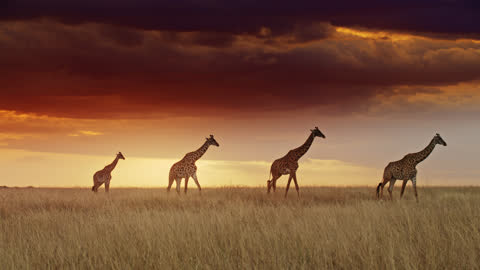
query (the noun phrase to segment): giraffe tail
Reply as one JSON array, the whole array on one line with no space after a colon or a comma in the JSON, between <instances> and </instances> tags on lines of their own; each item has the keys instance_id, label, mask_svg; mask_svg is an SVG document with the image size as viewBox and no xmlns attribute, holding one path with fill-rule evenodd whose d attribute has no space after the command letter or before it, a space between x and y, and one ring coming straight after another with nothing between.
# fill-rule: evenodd
<instances>
[{"instance_id":1,"label":"giraffe tail","mask_svg":"<svg viewBox=\"0 0 480 270\"><path fill-rule=\"evenodd\" d=\"M272 171L270 171L269 178L267 181L267 188L270 189L272 175Z\"/></svg>"},{"instance_id":2,"label":"giraffe tail","mask_svg":"<svg viewBox=\"0 0 480 270\"><path fill-rule=\"evenodd\" d=\"M380 182L377 187L376 190L376 195L378 199L379 197L379 193L381 185L382 187L382 182Z\"/></svg>"}]
</instances>

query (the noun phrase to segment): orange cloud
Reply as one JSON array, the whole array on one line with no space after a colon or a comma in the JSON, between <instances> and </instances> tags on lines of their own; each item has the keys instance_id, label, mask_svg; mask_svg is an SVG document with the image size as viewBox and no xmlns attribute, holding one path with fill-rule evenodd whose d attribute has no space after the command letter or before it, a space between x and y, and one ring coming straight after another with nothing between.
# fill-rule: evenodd
<instances>
[{"instance_id":1,"label":"orange cloud","mask_svg":"<svg viewBox=\"0 0 480 270\"><path fill-rule=\"evenodd\" d=\"M101 132L92 131L86 130L82 130L77 133L69 134L69 136L76 137L83 135L88 136L96 136L103 135L103 133Z\"/></svg>"},{"instance_id":2,"label":"orange cloud","mask_svg":"<svg viewBox=\"0 0 480 270\"><path fill-rule=\"evenodd\" d=\"M426 86L401 86L397 87L387 95L383 94L378 94L372 102L373 105L369 108L369 115L383 115L404 114L408 115L412 114L433 113L437 112L464 113L476 113L480 112L480 82L474 82L470 83L462 83L453 85L428 87Z\"/></svg>"},{"instance_id":3,"label":"orange cloud","mask_svg":"<svg viewBox=\"0 0 480 270\"><path fill-rule=\"evenodd\" d=\"M60 117L81 118L140 118L164 116L210 116L219 112L228 115L250 112L257 113L327 106L330 114L359 112L379 93L387 95L398 86L448 85L479 80L480 43L470 40L442 40L391 31L376 31L333 26L327 23L312 24L306 34L297 29L279 34L236 33L233 38L195 31L176 33L152 30L148 31L94 23L67 25L47 20L0 23L0 44L9 49L0 65L0 69L5 75L0 78L3 90L0 94L0 109ZM216 41L218 46L205 46ZM38 44L32 49L31 43ZM85 50L76 50L77 46Z\"/></svg>"},{"instance_id":4,"label":"orange cloud","mask_svg":"<svg viewBox=\"0 0 480 270\"><path fill-rule=\"evenodd\" d=\"M391 32L382 31L368 30L362 30L353 28L341 27L335 27L336 32L340 35L337 35L338 38L349 38L353 39L358 38L378 40L390 40L394 42L401 41L407 41L416 38L425 39L420 36L415 36L410 34L406 34Z\"/></svg>"}]
</instances>

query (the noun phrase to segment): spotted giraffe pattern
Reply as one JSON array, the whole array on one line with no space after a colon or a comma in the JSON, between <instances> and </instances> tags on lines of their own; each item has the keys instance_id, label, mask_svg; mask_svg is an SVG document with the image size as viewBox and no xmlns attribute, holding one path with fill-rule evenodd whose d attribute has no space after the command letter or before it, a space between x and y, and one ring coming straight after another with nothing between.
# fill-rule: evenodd
<instances>
[{"instance_id":1,"label":"spotted giraffe pattern","mask_svg":"<svg viewBox=\"0 0 480 270\"><path fill-rule=\"evenodd\" d=\"M121 152L119 152L116 156L115 160L110 164L106 166L101 170L96 172L93 177L93 181L94 185L92 187L92 191L97 192L99 187L103 184L105 183L105 192L109 192L110 181L112 177L111 173L116 166L118 162L119 158L125 160L125 158Z\"/></svg>"},{"instance_id":2,"label":"spotted giraffe pattern","mask_svg":"<svg viewBox=\"0 0 480 270\"><path fill-rule=\"evenodd\" d=\"M293 178L297 193L299 197L299 187L297 181L296 172L299 166L298 161L308 150L312 144L315 137L325 138L325 136L316 126L315 129L311 130L311 133L304 144L299 147L289 151L285 156L281 158L276 160L272 163L270 172L272 179L267 181L267 191L269 194L272 187L274 192L276 191L276 181L283 175L289 175L285 195L286 198L288 192L291 181Z\"/></svg>"},{"instance_id":3,"label":"spotted giraffe pattern","mask_svg":"<svg viewBox=\"0 0 480 270\"><path fill-rule=\"evenodd\" d=\"M418 202L418 196L416 188L416 181L417 171L416 166L421 162L427 158L432 152L437 144L445 146L448 144L444 141L439 134L436 134L426 148L419 152L407 154L405 157L400 160L394 162L390 162L386 167L384 171L383 180L377 187L377 198L381 198L383 195L383 189L386 184L390 182L388 190L391 199L393 199L392 194L393 188L396 180L403 180L400 198L402 198L406 185L410 179L412 180L412 184L417 202Z\"/></svg>"},{"instance_id":4,"label":"spotted giraffe pattern","mask_svg":"<svg viewBox=\"0 0 480 270\"><path fill-rule=\"evenodd\" d=\"M196 174L197 168L195 162L202 157L207 150L210 145L219 146L218 142L214 138L212 134L210 137L206 139L205 143L197 150L186 154L183 159L172 165L169 175L169 181L167 191L170 191L172 185L175 180L176 184L176 190L178 194L180 191L180 186L182 178L185 178L185 193L187 193L188 181L191 176L193 178L200 192L201 188Z\"/></svg>"}]
</instances>

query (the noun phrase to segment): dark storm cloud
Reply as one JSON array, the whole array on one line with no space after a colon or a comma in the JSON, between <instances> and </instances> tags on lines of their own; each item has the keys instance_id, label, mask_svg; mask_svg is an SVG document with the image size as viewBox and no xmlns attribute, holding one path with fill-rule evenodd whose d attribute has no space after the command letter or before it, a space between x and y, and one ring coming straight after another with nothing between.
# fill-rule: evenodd
<instances>
[{"instance_id":1,"label":"dark storm cloud","mask_svg":"<svg viewBox=\"0 0 480 270\"><path fill-rule=\"evenodd\" d=\"M292 31L299 26L307 27L318 22L330 22L337 26L364 27L413 32L429 33L433 36L452 35L459 37L479 36L480 30L480 20L478 15L480 10L480 2L475 0L395 0L391 1L369 0L365 1L351 0L325 1L310 0L300 1L256 1L250 0L228 1L204 1L180 0L176 1L146 0L73 0L69 1L57 0L46 0L42 1L30 0L4 0L0 6L0 20L20 20L49 17L70 24L94 22L156 30L180 31L223 32L236 34L247 33L257 33L264 26L270 28L273 35L281 35Z\"/></svg>"},{"instance_id":2,"label":"dark storm cloud","mask_svg":"<svg viewBox=\"0 0 480 270\"><path fill-rule=\"evenodd\" d=\"M151 113L186 115L199 115L221 110L233 112L264 111L328 106L332 113L349 113L368 105L368 100L379 94L388 95L398 85L444 85L480 79L480 44L469 41L434 41L422 39L413 39L407 42L393 43L389 40L358 40L326 39L299 46L284 46L273 37L268 37L268 31L261 37L238 35L232 40L224 37L211 36L199 41L198 32L177 33L169 31L143 31L101 24L65 25L49 21L0 23L0 66L1 78L0 109L15 110L61 116L81 117L144 116ZM265 45L265 39L271 39L275 45ZM321 32L329 26L316 25Z\"/></svg>"},{"instance_id":3,"label":"dark storm cloud","mask_svg":"<svg viewBox=\"0 0 480 270\"><path fill-rule=\"evenodd\" d=\"M111 40L116 42L121 45L128 47L132 47L141 45L144 37L142 31L136 31L132 29L127 29L114 26L110 25L101 25L99 33L107 39L111 39Z\"/></svg>"}]
</instances>

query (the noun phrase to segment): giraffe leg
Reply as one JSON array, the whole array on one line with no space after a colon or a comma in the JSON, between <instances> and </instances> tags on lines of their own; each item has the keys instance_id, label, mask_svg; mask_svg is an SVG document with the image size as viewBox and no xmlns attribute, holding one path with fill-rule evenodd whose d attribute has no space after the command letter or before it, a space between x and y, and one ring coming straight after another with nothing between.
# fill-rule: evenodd
<instances>
[{"instance_id":1,"label":"giraffe leg","mask_svg":"<svg viewBox=\"0 0 480 270\"><path fill-rule=\"evenodd\" d=\"M198 180L196 173L196 171L192 176L192 177L194 180L199 190L200 193L201 191L201 187Z\"/></svg>"},{"instance_id":2,"label":"giraffe leg","mask_svg":"<svg viewBox=\"0 0 480 270\"><path fill-rule=\"evenodd\" d=\"M99 185L97 187L97 192L98 190L98 189L105 183L99 183Z\"/></svg>"},{"instance_id":3,"label":"giraffe leg","mask_svg":"<svg viewBox=\"0 0 480 270\"><path fill-rule=\"evenodd\" d=\"M188 176L186 177L185 178L185 184L184 193L186 194L187 193L187 189L189 178L189 176Z\"/></svg>"},{"instance_id":4,"label":"giraffe leg","mask_svg":"<svg viewBox=\"0 0 480 270\"><path fill-rule=\"evenodd\" d=\"M272 175L272 180L268 180L267 183L267 193L270 193L271 188L273 188L274 193L276 189L276 183L277 179L281 176Z\"/></svg>"},{"instance_id":5,"label":"giraffe leg","mask_svg":"<svg viewBox=\"0 0 480 270\"><path fill-rule=\"evenodd\" d=\"M106 183L105 181L105 192L108 193L109 192L110 182L111 181L107 181Z\"/></svg>"},{"instance_id":6,"label":"giraffe leg","mask_svg":"<svg viewBox=\"0 0 480 270\"><path fill-rule=\"evenodd\" d=\"M393 179L391 180L390 181L388 191L390 196L390 200L394 201L393 200L393 196L392 194L394 186L394 185L396 181L397 180Z\"/></svg>"},{"instance_id":7,"label":"giraffe leg","mask_svg":"<svg viewBox=\"0 0 480 270\"><path fill-rule=\"evenodd\" d=\"M96 182L94 186L94 191L95 193L98 192L99 186L100 188L103 183L101 182Z\"/></svg>"},{"instance_id":8,"label":"giraffe leg","mask_svg":"<svg viewBox=\"0 0 480 270\"><path fill-rule=\"evenodd\" d=\"M272 178L272 184L273 192L276 192L276 184L277 180L281 177L280 176L276 176L278 177Z\"/></svg>"},{"instance_id":9,"label":"giraffe leg","mask_svg":"<svg viewBox=\"0 0 480 270\"><path fill-rule=\"evenodd\" d=\"M418 202L418 196L416 186L416 176L412 178L413 187L416 200L417 204Z\"/></svg>"},{"instance_id":10,"label":"giraffe leg","mask_svg":"<svg viewBox=\"0 0 480 270\"><path fill-rule=\"evenodd\" d=\"M299 187L297 182L296 173L295 171L293 174L293 178L295 186L297 193L298 198L299 196Z\"/></svg>"},{"instance_id":11,"label":"giraffe leg","mask_svg":"<svg viewBox=\"0 0 480 270\"><path fill-rule=\"evenodd\" d=\"M383 179L383 181L381 185L380 198L380 199L383 198L383 192L384 188L388 181L389 183L390 179Z\"/></svg>"},{"instance_id":12,"label":"giraffe leg","mask_svg":"<svg viewBox=\"0 0 480 270\"><path fill-rule=\"evenodd\" d=\"M176 183L176 190L177 194L180 194L180 190L181 180L183 178L177 178L175 179Z\"/></svg>"},{"instance_id":13,"label":"giraffe leg","mask_svg":"<svg viewBox=\"0 0 480 270\"><path fill-rule=\"evenodd\" d=\"M173 177L169 177L169 181L167 189L167 192L170 192L171 188L172 184L173 186L174 178Z\"/></svg>"},{"instance_id":14,"label":"giraffe leg","mask_svg":"<svg viewBox=\"0 0 480 270\"><path fill-rule=\"evenodd\" d=\"M408 180L404 180L402 186L401 190L400 199L401 199L404 193L406 185L407 185Z\"/></svg>"},{"instance_id":15,"label":"giraffe leg","mask_svg":"<svg viewBox=\"0 0 480 270\"><path fill-rule=\"evenodd\" d=\"M294 175L290 174L287 184L286 188L285 197L286 199L288 191L290 186L291 181L293 177L293 176Z\"/></svg>"},{"instance_id":16,"label":"giraffe leg","mask_svg":"<svg viewBox=\"0 0 480 270\"><path fill-rule=\"evenodd\" d=\"M91 190L94 192L97 192L97 187L98 183L97 185L98 182L94 174L93 181L93 185Z\"/></svg>"}]
</instances>

